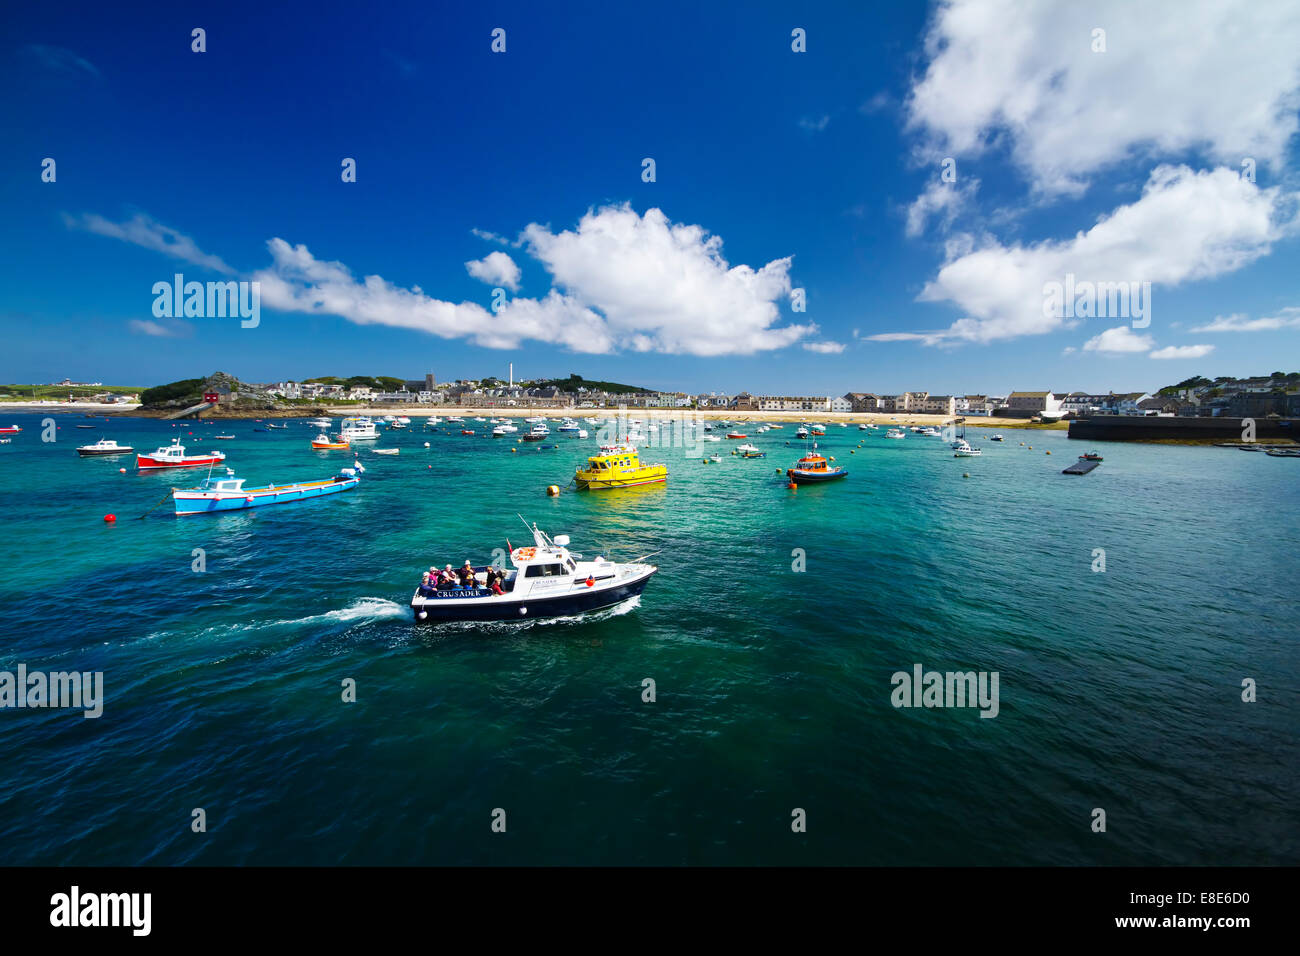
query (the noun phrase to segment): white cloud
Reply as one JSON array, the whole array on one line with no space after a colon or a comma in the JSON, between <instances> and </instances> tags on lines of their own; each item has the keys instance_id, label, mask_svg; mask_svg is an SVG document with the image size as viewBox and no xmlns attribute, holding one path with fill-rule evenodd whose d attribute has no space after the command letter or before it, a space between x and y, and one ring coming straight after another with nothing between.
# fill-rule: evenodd
<instances>
[{"instance_id":1,"label":"white cloud","mask_svg":"<svg viewBox=\"0 0 1300 956\"><path fill-rule=\"evenodd\" d=\"M1150 336L1137 334L1128 326L1119 326L1107 330L1087 341L1082 350L1113 354L1120 354L1146 352L1154 347L1154 341Z\"/></svg>"},{"instance_id":2,"label":"white cloud","mask_svg":"<svg viewBox=\"0 0 1300 956\"><path fill-rule=\"evenodd\" d=\"M162 253L176 259L224 274L233 274L234 270L217 256L208 254L199 249L193 239L155 221L143 214L138 214L130 220L120 223L114 223L96 214L87 214L77 217L64 214L63 218L67 228L83 230L123 241Z\"/></svg>"},{"instance_id":3,"label":"white cloud","mask_svg":"<svg viewBox=\"0 0 1300 956\"><path fill-rule=\"evenodd\" d=\"M722 257L722 239L699 226L671 223L660 209L649 209L642 217L625 204L587 212L575 230L552 233L548 227L531 223L523 232L525 248L549 270L557 287L604 316L610 336L634 349L707 356L747 354L785 347L817 331L815 324L776 326L780 316L777 302L790 296L790 258L775 259L758 269L745 265L732 266Z\"/></svg>"},{"instance_id":4,"label":"white cloud","mask_svg":"<svg viewBox=\"0 0 1300 956\"><path fill-rule=\"evenodd\" d=\"M1100 218L1092 228L1069 239L1007 246L986 237L981 244L949 242L950 258L917 297L922 301L954 303L966 313L947 330L920 336L927 345L945 341L984 342L1049 332L1067 325L1063 318L1045 313L1045 284L1062 283L1073 273L1076 282L1145 282L1168 287L1232 272L1267 254L1275 241L1297 230L1296 204L1300 194L1283 192L1280 187L1260 188L1227 169L1195 172L1184 166L1160 166L1152 172L1140 198Z\"/></svg>"},{"instance_id":5,"label":"white cloud","mask_svg":"<svg viewBox=\"0 0 1300 956\"><path fill-rule=\"evenodd\" d=\"M846 349L844 344L832 341L818 341L803 344L803 348L810 351L822 354L837 354L841 353Z\"/></svg>"},{"instance_id":6,"label":"white cloud","mask_svg":"<svg viewBox=\"0 0 1300 956\"><path fill-rule=\"evenodd\" d=\"M812 132L821 132L830 124L830 115L824 115L810 117L808 116L803 117L798 121L798 125L804 130Z\"/></svg>"},{"instance_id":7,"label":"white cloud","mask_svg":"<svg viewBox=\"0 0 1300 956\"><path fill-rule=\"evenodd\" d=\"M880 333L864 337L869 341L887 342L904 341L918 341L928 345L938 345L944 343L945 333L938 331L915 333L900 332L896 333Z\"/></svg>"},{"instance_id":8,"label":"white cloud","mask_svg":"<svg viewBox=\"0 0 1300 956\"><path fill-rule=\"evenodd\" d=\"M1214 351L1215 345L1202 345L1176 346L1170 346L1152 351L1149 356L1152 359L1162 360L1181 359L1195 359L1204 357Z\"/></svg>"},{"instance_id":9,"label":"white cloud","mask_svg":"<svg viewBox=\"0 0 1300 956\"><path fill-rule=\"evenodd\" d=\"M943 229L949 228L958 214L970 204L979 186L979 179L968 179L960 183L932 182L925 190L907 209L906 234L910 237L918 236L923 232L930 218L937 217Z\"/></svg>"},{"instance_id":10,"label":"white cloud","mask_svg":"<svg viewBox=\"0 0 1300 956\"><path fill-rule=\"evenodd\" d=\"M859 106L859 111L865 115L870 115L874 113L882 112L890 107L892 101L890 95L885 91L879 91Z\"/></svg>"},{"instance_id":11,"label":"white cloud","mask_svg":"<svg viewBox=\"0 0 1300 956\"><path fill-rule=\"evenodd\" d=\"M608 352L614 347L600 316L575 301L554 291L543 300L511 299L495 314L476 303L452 303L427 296L417 287L410 290L394 286L375 274L358 281L342 263L317 260L304 245L293 246L278 237L267 243L273 258L272 266L253 275L261 284L262 306L283 311L339 315L355 323L393 326L426 332L445 338L465 338L488 348L513 348L523 339L535 339L564 345L578 352Z\"/></svg>"},{"instance_id":12,"label":"white cloud","mask_svg":"<svg viewBox=\"0 0 1300 956\"><path fill-rule=\"evenodd\" d=\"M509 255L500 251L494 251L482 259L469 261L465 265L470 276L491 285L504 287L514 291L519 290L520 268Z\"/></svg>"},{"instance_id":13,"label":"white cloud","mask_svg":"<svg viewBox=\"0 0 1300 956\"><path fill-rule=\"evenodd\" d=\"M170 337L174 338L187 337L193 333L193 326L181 320L171 320L165 324L151 320L142 320L134 319L127 322L128 328L133 333L156 337Z\"/></svg>"},{"instance_id":14,"label":"white cloud","mask_svg":"<svg viewBox=\"0 0 1300 956\"><path fill-rule=\"evenodd\" d=\"M470 230L473 235L481 239L503 245L518 245L518 243L510 240L496 233L475 227Z\"/></svg>"},{"instance_id":15,"label":"white cloud","mask_svg":"<svg viewBox=\"0 0 1300 956\"><path fill-rule=\"evenodd\" d=\"M1048 194L1081 192L1090 175L1107 166L1145 157L1178 155L1193 150L1239 170L1243 157L1278 166L1297 127L1297 91L1300 86L1300 5L1249 0L1096 0L1086 5L1065 0L945 0L932 19L926 41L927 71L912 89L907 104L909 126L924 138L923 157L930 161L949 155L976 155L1001 144L1038 190ZM1106 52L1093 53L1093 28L1105 29Z\"/></svg>"},{"instance_id":16,"label":"white cloud","mask_svg":"<svg viewBox=\"0 0 1300 956\"><path fill-rule=\"evenodd\" d=\"M1239 313L1226 316L1217 316L1210 323L1192 329L1193 332L1247 332L1276 330L1286 328L1300 328L1300 307L1285 307L1277 315L1250 320L1246 315Z\"/></svg>"},{"instance_id":17,"label":"white cloud","mask_svg":"<svg viewBox=\"0 0 1300 956\"><path fill-rule=\"evenodd\" d=\"M317 260L306 247L274 238L268 244L274 263L252 277L261 283L262 306L278 310L338 315L358 324L379 324L419 330L446 338L466 338L486 348L513 348L526 339L556 343L580 352L605 353L621 348L709 356L751 353L784 347L816 332L815 324L778 326L778 301L790 295L789 258L777 259L756 270L746 265L730 266L721 255L722 239L695 225L673 224L656 208L639 217L628 205L587 212L575 230L552 233L549 228L532 223L522 232L525 246L551 273L555 287L543 299L513 298L496 315L474 302L453 303L428 296L418 287L402 289L373 274L358 280L343 263Z\"/></svg>"}]
</instances>

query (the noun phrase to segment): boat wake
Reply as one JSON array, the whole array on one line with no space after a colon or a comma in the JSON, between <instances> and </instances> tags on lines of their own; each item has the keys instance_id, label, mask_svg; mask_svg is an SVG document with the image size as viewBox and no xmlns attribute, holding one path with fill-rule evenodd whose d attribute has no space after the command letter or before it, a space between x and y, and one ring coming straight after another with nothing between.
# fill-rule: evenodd
<instances>
[{"instance_id":1,"label":"boat wake","mask_svg":"<svg viewBox=\"0 0 1300 956\"><path fill-rule=\"evenodd\" d=\"M207 628L197 636L223 635L318 625L347 624L400 618L409 615L409 607L387 599L375 597L362 597L346 607L298 618L260 620L238 625L223 625ZM168 631L147 635L147 639L167 636Z\"/></svg>"}]
</instances>

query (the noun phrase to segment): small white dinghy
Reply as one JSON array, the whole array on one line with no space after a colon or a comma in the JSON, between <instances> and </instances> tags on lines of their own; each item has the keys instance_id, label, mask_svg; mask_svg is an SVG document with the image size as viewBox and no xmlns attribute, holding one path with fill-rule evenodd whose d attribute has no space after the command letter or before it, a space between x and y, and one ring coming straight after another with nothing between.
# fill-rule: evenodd
<instances>
[{"instance_id":1,"label":"small white dinghy","mask_svg":"<svg viewBox=\"0 0 1300 956\"><path fill-rule=\"evenodd\" d=\"M371 449L375 454L386 455L398 455L400 452L400 448L382 449Z\"/></svg>"}]
</instances>

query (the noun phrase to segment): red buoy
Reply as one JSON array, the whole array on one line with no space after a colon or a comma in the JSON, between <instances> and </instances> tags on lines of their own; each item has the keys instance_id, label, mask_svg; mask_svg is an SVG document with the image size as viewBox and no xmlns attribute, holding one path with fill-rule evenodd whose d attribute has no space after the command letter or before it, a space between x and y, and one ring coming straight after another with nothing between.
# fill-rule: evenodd
<instances>
[{"instance_id":1,"label":"red buoy","mask_svg":"<svg viewBox=\"0 0 1300 956\"><path fill-rule=\"evenodd\" d=\"M791 490L797 490L797 484L792 481L786 486Z\"/></svg>"},{"instance_id":2,"label":"red buoy","mask_svg":"<svg viewBox=\"0 0 1300 956\"><path fill-rule=\"evenodd\" d=\"M103 519L105 523L112 523L116 521L116 518L114 514L106 514Z\"/></svg>"}]
</instances>

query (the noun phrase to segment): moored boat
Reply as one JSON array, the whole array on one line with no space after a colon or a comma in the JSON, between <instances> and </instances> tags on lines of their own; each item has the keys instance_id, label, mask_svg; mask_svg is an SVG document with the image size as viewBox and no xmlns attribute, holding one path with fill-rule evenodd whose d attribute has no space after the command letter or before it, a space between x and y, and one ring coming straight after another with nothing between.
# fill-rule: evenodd
<instances>
[{"instance_id":1,"label":"moored boat","mask_svg":"<svg viewBox=\"0 0 1300 956\"><path fill-rule=\"evenodd\" d=\"M524 442L539 442L545 440L549 435L549 429L544 421L533 424L533 428L522 436Z\"/></svg>"},{"instance_id":2,"label":"moored boat","mask_svg":"<svg viewBox=\"0 0 1300 956\"><path fill-rule=\"evenodd\" d=\"M326 434L322 433L312 440L311 447L315 450L324 450L347 449L350 447L350 443L343 439L341 435L337 435L332 438Z\"/></svg>"},{"instance_id":3,"label":"moored boat","mask_svg":"<svg viewBox=\"0 0 1300 956\"><path fill-rule=\"evenodd\" d=\"M490 566L472 568L472 584L451 586L419 585L411 599L410 605L416 621L534 620L570 616L612 607L640 594L658 568L641 560L620 564L598 556L589 562L568 551L568 535L557 535L552 539L534 524L529 527L535 544L510 550L512 568L501 572L499 591L487 585Z\"/></svg>"},{"instance_id":4,"label":"moored boat","mask_svg":"<svg viewBox=\"0 0 1300 956\"><path fill-rule=\"evenodd\" d=\"M847 477L848 473L846 469L841 466L832 466L824 456L814 453L809 453L798 460L795 466L787 470L786 474L789 480L797 484L815 483L830 481Z\"/></svg>"},{"instance_id":5,"label":"moored boat","mask_svg":"<svg viewBox=\"0 0 1300 956\"><path fill-rule=\"evenodd\" d=\"M108 439L103 439L92 444L78 447L77 452L80 456L85 457L115 455L130 453L134 450L131 446L119 445L116 441Z\"/></svg>"},{"instance_id":6,"label":"moored boat","mask_svg":"<svg viewBox=\"0 0 1300 956\"><path fill-rule=\"evenodd\" d=\"M576 470L574 479L579 490L607 490L666 482L668 468L662 463L647 465L641 464L636 447L628 443L601 447L599 454L589 457L586 468L581 467Z\"/></svg>"},{"instance_id":7,"label":"moored boat","mask_svg":"<svg viewBox=\"0 0 1300 956\"><path fill-rule=\"evenodd\" d=\"M1078 455L1079 460L1093 461L1097 461L1099 462L1104 460L1102 456L1096 451L1092 451L1079 456Z\"/></svg>"},{"instance_id":8,"label":"moored boat","mask_svg":"<svg viewBox=\"0 0 1300 956\"><path fill-rule=\"evenodd\" d=\"M981 449L972 446L964 439L958 439L951 443L951 446L954 450L954 457L977 457L982 454Z\"/></svg>"},{"instance_id":9,"label":"moored boat","mask_svg":"<svg viewBox=\"0 0 1300 956\"><path fill-rule=\"evenodd\" d=\"M237 510L291 502L333 494L355 488L360 481L354 468L345 468L336 476L327 480L244 488L244 479L235 477L233 471L227 467L225 477L208 477L193 489L173 489L172 493L176 515L187 515Z\"/></svg>"},{"instance_id":10,"label":"moored boat","mask_svg":"<svg viewBox=\"0 0 1300 956\"><path fill-rule=\"evenodd\" d=\"M216 464L225 460L224 452L212 451L195 455L185 455L185 448L177 437L170 446L162 446L150 455L137 454L137 467L141 470L148 470L168 468L185 468Z\"/></svg>"},{"instance_id":11,"label":"moored boat","mask_svg":"<svg viewBox=\"0 0 1300 956\"><path fill-rule=\"evenodd\" d=\"M891 439L906 439L906 432L899 428L893 427L888 429L884 437Z\"/></svg>"},{"instance_id":12,"label":"moored boat","mask_svg":"<svg viewBox=\"0 0 1300 956\"><path fill-rule=\"evenodd\" d=\"M20 426L14 425L9 426L0 426L0 434L15 434L19 433L23 430Z\"/></svg>"},{"instance_id":13,"label":"moored boat","mask_svg":"<svg viewBox=\"0 0 1300 956\"><path fill-rule=\"evenodd\" d=\"M347 417L342 420L340 427L340 433L342 440L350 442L365 440L377 440L378 436L376 427L373 421L367 417Z\"/></svg>"}]
</instances>

